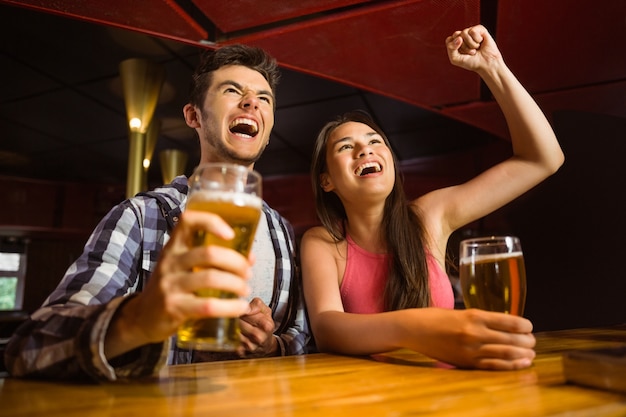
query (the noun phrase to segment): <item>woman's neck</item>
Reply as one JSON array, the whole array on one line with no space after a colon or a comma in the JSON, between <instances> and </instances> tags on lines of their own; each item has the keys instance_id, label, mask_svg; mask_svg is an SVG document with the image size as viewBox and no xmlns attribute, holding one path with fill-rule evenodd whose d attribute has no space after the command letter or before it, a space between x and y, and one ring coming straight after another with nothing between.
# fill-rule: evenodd
<instances>
[{"instance_id":1,"label":"woman's neck","mask_svg":"<svg viewBox=\"0 0 626 417\"><path fill-rule=\"evenodd\" d=\"M383 210L346 210L347 217L346 228L347 233L358 246L371 253L387 253L387 247L386 242L381 238L385 235L381 231L383 215Z\"/></svg>"}]
</instances>

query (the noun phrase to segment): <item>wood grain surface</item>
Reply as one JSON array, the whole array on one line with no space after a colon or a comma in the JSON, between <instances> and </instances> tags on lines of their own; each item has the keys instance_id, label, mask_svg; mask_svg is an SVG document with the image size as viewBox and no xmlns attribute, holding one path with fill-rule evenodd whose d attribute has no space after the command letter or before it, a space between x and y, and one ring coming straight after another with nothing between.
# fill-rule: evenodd
<instances>
[{"instance_id":1,"label":"wood grain surface","mask_svg":"<svg viewBox=\"0 0 626 417\"><path fill-rule=\"evenodd\" d=\"M92 384L26 380L11 378L0 379L0 416L149 416L360 416L465 416L626 416L626 395L606 390L594 389L566 382L563 370L563 355L573 350L605 348L626 345L626 325L608 328L584 329L537 333L537 356L532 367L519 371L484 371L456 369L411 351L404 350L367 357L354 357L325 354L208 363L167 367L156 377L130 383Z\"/></svg>"}]
</instances>

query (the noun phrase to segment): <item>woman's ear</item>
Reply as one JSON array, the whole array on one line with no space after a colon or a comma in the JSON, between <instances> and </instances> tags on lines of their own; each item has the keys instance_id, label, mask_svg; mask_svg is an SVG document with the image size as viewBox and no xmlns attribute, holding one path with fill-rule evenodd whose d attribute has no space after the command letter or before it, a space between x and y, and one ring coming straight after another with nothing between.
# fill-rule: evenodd
<instances>
[{"instance_id":1,"label":"woman's ear","mask_svg":"<svg viewBox=\"0 0 626 417\"><path fill-rule=\"evenodd\" d=\"M331 192L334 188L331 181L330 180L327 173L323 173L321 174L320 175L320 185L322 189L326 192Z\"/></svg>"},{"instance_id":2,"label":"woman's ear","mask_svg":"<svg viewBox=\"0 0 626 417\"><path fill-rule=\"evenodd\" d=\"M192 104L188 103L183 108L183 112L185 120L188 126L192 128L199 128L200 126L199 119L199 115L196 109Z\"/></svg>"}]
</instances>

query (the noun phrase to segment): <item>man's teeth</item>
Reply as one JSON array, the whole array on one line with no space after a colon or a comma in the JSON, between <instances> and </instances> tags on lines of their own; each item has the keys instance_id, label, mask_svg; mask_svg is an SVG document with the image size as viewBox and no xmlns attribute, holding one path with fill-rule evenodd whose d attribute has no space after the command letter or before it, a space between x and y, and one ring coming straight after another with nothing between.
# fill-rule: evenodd
<instances>
[{"instance_id":1,"label":"man's teeth","mask_svg":"<svg viewBox=\"0 0 626 417\"><path fill-rule=\"evenodd\" d=\"M253 120L245 118L237 118L230 123L229 128L231 132L236 133L244 134L250 136L252 136L258 133L258 127L257 123Z\"/></svg>"},{"instance_id":2,"label":"man's teeth","mask_svg":"<svg viewBox=\"0 0 626 417\"><path fill-rule=\"evenodd\" d=\"M355 172L356 175L361 176L372 173L379 172L382 170L380 164L373 162L369 162L358 167L356 171Z\"/></svg>"}]
</instances>

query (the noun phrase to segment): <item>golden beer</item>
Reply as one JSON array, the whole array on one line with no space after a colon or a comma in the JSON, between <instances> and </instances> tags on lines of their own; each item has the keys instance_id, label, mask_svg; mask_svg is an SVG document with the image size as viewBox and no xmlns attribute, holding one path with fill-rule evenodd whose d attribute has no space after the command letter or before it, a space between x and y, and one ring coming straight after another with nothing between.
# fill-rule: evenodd
<instances>
[{"instance_id":1,"label":"golden beer","mask_svg":"<svg viewBox=\"0 0 626 417\"><path fill-rule=\"evenodd\" d=\"M261 213L261 199L254 195L223 192L208 192L198 191L191 195L187 203L187 210L203 211L217 214L229 224L235 233L235 237L231 240L222 239L210 233L198 231L194 239L193 246L219 245L233 249L245 256L249 254Z\"/></svg>"},{"instance_id":2,"label":"golden beer","mask_svg":"<svg viewBox=\"0 0 626 417\"><path fill-rule=\"evenodd\" d=\"M526 294L526 275L522 251L513 253L506 253L483 255L478 255L472 258L468 257L462 258L460 262L460 278L465 307L508 313L519 316L523 316Z\"/></svg>"},{"instance_id":3,"label":"golden beer","mask_svg":"<svg viewBox=\"0 0 626 417\"><path fill-rule=\"evenodd\" d=\"M200 190L190 193L186 209L209 212L219 215L231 226L235 234L233 240L226 240L204 231L197 231L192 246L209 245L217 245L232 248L247 257L251 249L261 212L262 201L259 195L226 191ZM186 321L178 330L177 343L178 347L212 351L233 351L241 344L238 318L206 318ZM224 299L237 298L237 294L211 289L197 291L197 296L220 298Z\"/></svg>"}]
</instances>

